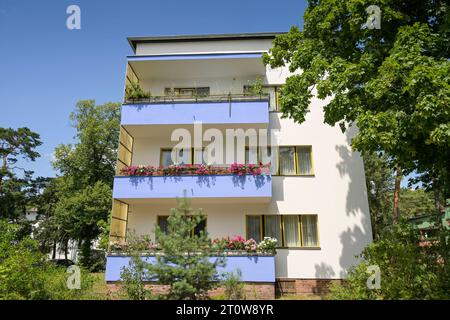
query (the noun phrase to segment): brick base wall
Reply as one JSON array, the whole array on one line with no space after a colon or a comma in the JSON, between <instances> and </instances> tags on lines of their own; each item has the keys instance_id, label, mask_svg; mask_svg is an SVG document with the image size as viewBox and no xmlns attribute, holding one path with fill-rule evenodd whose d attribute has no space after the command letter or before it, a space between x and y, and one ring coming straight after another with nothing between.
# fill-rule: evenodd
<instances>
[{"instance_id":1,"label":"brick base wall","mask_svg":"<svg viewBox=\"0 0 450 320\"><path fill-rule=\"evenodd\" d=\"M322 296L326 295L329 291L329 286L334 283L342 284L343 280L339 279L277 279L276 286L277 294L285 294L308 295L317 295Z\"/></svg>"},{"instance_id":2,"label":"brick base wall","mask_svg":"<svg viewBox=\"0 0 450 320\"><path fill-rule=\"evenodd\" d=\"M245 283L244 290L246 299L253 300L271 300L275 299L275 283ZM166 285L148 284L147 283L146 287L151 289L152 293L156 295L163 295L167 293L170 287ZM113 283L107 283L110 298L116 298L121 286L120 282L115 282ZM209 294L210 297L224 296L225 289L223 287L219 287L215 289L210 291Z\"/></svg>"}]
</instances>

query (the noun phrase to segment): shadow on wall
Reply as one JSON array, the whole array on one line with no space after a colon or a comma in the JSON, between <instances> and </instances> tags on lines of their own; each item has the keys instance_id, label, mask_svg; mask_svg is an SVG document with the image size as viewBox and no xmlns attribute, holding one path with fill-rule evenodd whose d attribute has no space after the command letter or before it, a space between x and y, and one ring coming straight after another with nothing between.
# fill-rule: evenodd
<instances>
[{"instance_id":1,"label":"shadow on wall","mask_svg":"<svg viewBox=\"0 0 450 320\"><path fill-rule=\"evenodd\" d=\"M335 146L341 160L336 166L342 179L348 180L348 189L346 199L346 213L349 218L361 219L359 225L355 226L349 227L339 235L342 246L342 252L340 253L339 262L341 269L338 275L329 264L323 263L315 266L317 278L345 278L350 268L358 263L359 255L362 251L372 240L372 231L365 179L363 162L359 152L352 152L350 145L352 137L355 137L357 131L356 126L352 126L347 130L345 134L348 145L341 145Z\"/></svg>"}]
</instances>

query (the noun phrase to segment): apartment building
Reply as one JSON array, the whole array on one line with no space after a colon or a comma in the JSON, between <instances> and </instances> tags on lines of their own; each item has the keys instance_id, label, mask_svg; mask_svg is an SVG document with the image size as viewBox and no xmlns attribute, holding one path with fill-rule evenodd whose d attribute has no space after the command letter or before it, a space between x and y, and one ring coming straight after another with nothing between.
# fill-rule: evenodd
<instances>
[{"instance_id":1,"label":"apartment building","mask_svg":"<svg viewBox=\"0 0 450 320\"><path fill-rule=\"evenodd\" d=\"M151 95L125 99L122 107L119 152L113 193L114 201L110 237L112 242L126 241L127 230L139 235L148 234L153 240L155 224L165 229L170 209L176 205L176 198L185 194L191 199L193 208L201 208L206 217L204 225L211 238L240 236L260 242L266 237L277 238L276 254L250 254L230 255L225 270L241 269L243 281L263 298L272 298L276 290L292 293L321 293L330 281L344 279L349 268L357 263L356 255L372 240L372 236L362 156L351 150L350 143L355 127L342 134L340 128L324 124L323 107L328 102L313 98L305 123L297 124L291 119L283 118L280 111L279 92L289 74L287 67L272 69L262 63L261 56L270 49L276 33L252 34L177 36L128 38L135 55L127 57L125 82L129 85L138 83L140 88ZM185 174L143 175L123 174L127 169L142 166L161 169L176 165L197 167L201 165L226 168L206 174ZM119 254L109 254L107 262L106 280L112 284L120 280L120 268L127 265L129 257ZM266 165L265 172L254 174L223 174L233 163ZM210 152L209 144L223 145L223 154ZM185 141L187 134L190 145L180 145L181 136ZM230 147L231 140L237 142Z\"/></svg>"}]
</instances>

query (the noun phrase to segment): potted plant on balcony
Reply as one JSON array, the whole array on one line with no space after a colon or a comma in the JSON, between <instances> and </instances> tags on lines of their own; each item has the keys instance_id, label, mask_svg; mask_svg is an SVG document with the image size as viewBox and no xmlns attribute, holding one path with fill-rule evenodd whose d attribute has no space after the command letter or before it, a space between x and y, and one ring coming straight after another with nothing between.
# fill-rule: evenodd
<instances>
[{"instance_id":1,"label":"potted plant on balcony","mask_svg":"<svg viewBox=\"0 0 450 320\"><path fill-rule=\"evenodd\" d=\"M145 92L140 86L138 82L131 81L130 83L126 85L125 94L125 101L138 101L143 99L147 99L151 97L151 93L149 92Z\"/></svg>"}]
</instances>

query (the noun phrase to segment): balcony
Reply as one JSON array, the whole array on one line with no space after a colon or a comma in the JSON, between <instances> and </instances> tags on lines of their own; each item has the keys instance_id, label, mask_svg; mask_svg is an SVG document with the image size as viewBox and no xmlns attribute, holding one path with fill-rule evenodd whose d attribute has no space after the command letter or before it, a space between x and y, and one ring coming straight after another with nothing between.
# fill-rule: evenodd
<instances>
[{"instance_id":1,"label":"balcony","mask_svg":"<svg viewBox=\"0 0 450 320\"><path fill-rule=\"evenodd\" d=\"M122 106L121 121L122 126L133 135L139 135L143 125L162 130L166 127L172 125L183 126L192 125L196 122L200 122L204 125L218 126L222 125L228 128L237 127L267 128L269 123L269 100L267 96L225 95L212 95L208 96L184 97L155 96L147 99L142 99L138 101L128 101Z\"/></svg>"},{"instance_id":2,"label":"balcony","mask_svg":"<svg viewBox=\"0 0 450 320\"><path fill-rule=\"evenodd\" d=\"M220 274L224 272L234 272L238 269L240 269L242 273L241 281L250 282L275 282L275 256L271 255L242 255L238 256L226 256L226 263L225 267L221 267L217 270ZM107 257L106 272L105 276L107 282L111 282L120 281L121 268L129 266L130 257L120 255L116 256L110 255ZM147 257L141 257L148 262L151 263L156 261L155 256L149 256ZM214 261L217 257L211 257L210 260Z\"/></svg>"},{"instance_id":3,"label":"balcony","mask_svg":"<svg viewBox=\"0 0 450 320\"><path fill-rule=\"evenodd\" d=\"M113 196L116 199L130 204L137 203L144 203L152 198L152 203L158 202L172 201L176 198L185 196L195 199L206 201L210 199L216 202L222 200L232 201L238 203L268 203L272 196L272 180L270 175L240 175L201 175L179 176L134 176L116 177L114 181Z\"/></svg>"}]
</instances>

